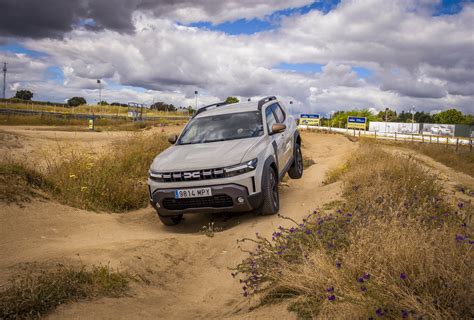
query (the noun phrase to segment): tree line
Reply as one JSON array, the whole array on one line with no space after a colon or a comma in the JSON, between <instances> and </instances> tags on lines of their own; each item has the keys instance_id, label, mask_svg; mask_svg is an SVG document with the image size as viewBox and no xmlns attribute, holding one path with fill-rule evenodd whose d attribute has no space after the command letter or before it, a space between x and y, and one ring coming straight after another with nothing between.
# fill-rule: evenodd
<instances>
[{"instance_id":1,"label":"tree line","mask_svg":"<svg viewBox=\"0 0 474 320\"><path fill-rule=\"evenodd\" d=\"M366 109L359 110L339 111L335 112L330 119L323 118L323 120L329 121L332 126L338 126L345 127L348 116L366 117L368 121L397 122L412 123L410 122L419 123L428 123L451 124L459 124L474 125L474 115L468 114L464 114L460 111L456 109L449 109L435 114L431 114L428 112L418 111L414 113L403 111L399 113L393 110L387 108L385 111L381 111L377 114L372 113L370 110Z\"/></svg>"}]
</instances>

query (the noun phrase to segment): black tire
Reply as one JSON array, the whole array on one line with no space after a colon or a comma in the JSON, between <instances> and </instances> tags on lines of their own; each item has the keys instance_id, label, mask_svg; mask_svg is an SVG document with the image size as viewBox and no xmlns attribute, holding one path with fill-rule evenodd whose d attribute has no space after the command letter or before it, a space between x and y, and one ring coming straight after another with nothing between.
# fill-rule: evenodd
<instances>
[{"instance_id":1,"label":"black tire","mask_svg":"<svg viewBox=\"0 0 474 320\"><path fill-rule=\"evenodd\" d=\"M272 167L268 166L264 171L262 179L262 187L263 203L260 209L260 215L270 215L278 213L279 209L278 179L276 171Z\"/></svg>"},{"instance_id":2,"label":"black tire","mask_svg":"<svg viewBox=\"0 0 474 320\"><path fill-rule=\"evenodd\" d=\"M299 144L295 144L295 155L294 160L292 165L288 171L288 174L291 179L299 179L302 177L304 168L303 167L303 159L301 151L301 148Z\"/></svg>"},{"instance_id":3,"label":"black tire","mask_svg":"<svg viewBox=\"0 0 474 320\"><path fill-rule=\"evenodd\" d=\"M183 217L183 215L171 216L162 216L158 214L159 217L162 223L167 226L172 226L176 225L180 223Z\"/></svg>"}]
</instances>

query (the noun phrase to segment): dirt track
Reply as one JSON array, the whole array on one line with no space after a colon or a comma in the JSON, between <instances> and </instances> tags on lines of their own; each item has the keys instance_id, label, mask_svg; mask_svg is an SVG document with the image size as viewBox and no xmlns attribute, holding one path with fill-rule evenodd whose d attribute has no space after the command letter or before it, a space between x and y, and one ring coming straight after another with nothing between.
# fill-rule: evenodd
<instances>
[{"instance_id":1,"label":"dirt track","mask_svg":"<svg viewBox=\"0 0 474 320\"><path fill-rule=\"evenodd\" d=\"M59 308L50 315L49 319L80 319L91 318L112 319L149 318L172 319L225 318L254 319L293 318L284 305L264 307L248 312L249 301L241 296L241 285L230 276L229 268L240 262L246 255L238 249L236 240L257 233L268 235L284 221L276 216L261 217L253 214L231 215L222 214L208 215L188 215L180 226L164 228L151 207L125 214L97 214L57 204L53 202L35 200L24 207L0 205L0 286L11 275L17 273L19 268L32 263L42 266L59 262L91 264L107 263L124 271L140 275L143 281L132 282L131 296L117 299L109 298L66 305ZM281 214L298 220L315 208L337 198L340 187L338 183L322 187L325 172L345 159L358 145L339 135L303 134L304 155L312 158L317 163L306 170L302 180L290 180L281 187ZM24 131L3 129L23 136L25 141L16 149L34 153L34 144L42 140L57 143L51 136L59 137L64 133L37 132L30 135ZM61 138L60 143L82 141L99 148L119 137L121 133L103 134L101 139L88 140L92 133L75 132L71 137ZM215 225L223 229L210 239L199 231L211 221L215 221Z\"/></svg>"}]
</instances>

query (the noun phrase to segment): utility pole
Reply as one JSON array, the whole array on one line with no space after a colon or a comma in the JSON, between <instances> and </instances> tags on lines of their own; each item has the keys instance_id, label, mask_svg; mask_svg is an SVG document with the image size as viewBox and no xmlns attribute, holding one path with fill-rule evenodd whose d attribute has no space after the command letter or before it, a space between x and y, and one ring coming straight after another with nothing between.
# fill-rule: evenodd
<instances>
[{"instance_id":1,"label":"utility pole","mask_svg":"<svg viewBox=\"0 0 474 320\"><path fill-rule=\"evenodd\" d=\"M4 62L3 71L3 99L7 98L6 97L6 78L7 68L7 64L8 63Z\"/></svg>"},{"instance_id":2,"label":"utility pole","mask_svg":"<svg viewBox=\"0 0 474 320\"><path fill-rule=\"evenodd\" d=\"M415 111L415 106L412 106L412 133L413 135L414 127L414 123L415 119L414 121Z\"/></svg>"}]
</instances>

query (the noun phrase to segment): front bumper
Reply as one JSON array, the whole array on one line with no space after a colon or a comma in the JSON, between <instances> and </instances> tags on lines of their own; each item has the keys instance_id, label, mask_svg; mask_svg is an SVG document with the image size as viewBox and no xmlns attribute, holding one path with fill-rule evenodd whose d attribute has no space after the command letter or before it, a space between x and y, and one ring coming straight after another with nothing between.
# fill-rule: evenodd
<instances>
[{"instance_id":1,"label":"front bumper","mask_svg":"<svg viewBox=\"0 0 474 320\"><path fill-rule=\"evenodd\" d=\"M210 187L212 191L212 197L182 199L175 199L175 191L178 189L182 190L188 188L176 188L156 189L150 194L152 206L157 210L158 214L165 216L173 216L185 213L201 213L224 212L244 212L253 210L259 207L263 201L261 192L250 195L246 186L235 184L223 184L221 185L205 185L202 187ZM237 200L240 196L244 202L238 202ZM192 188L197 188L193 186Z\"/></svg>"}]
</instances>

